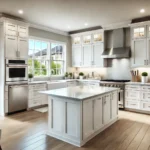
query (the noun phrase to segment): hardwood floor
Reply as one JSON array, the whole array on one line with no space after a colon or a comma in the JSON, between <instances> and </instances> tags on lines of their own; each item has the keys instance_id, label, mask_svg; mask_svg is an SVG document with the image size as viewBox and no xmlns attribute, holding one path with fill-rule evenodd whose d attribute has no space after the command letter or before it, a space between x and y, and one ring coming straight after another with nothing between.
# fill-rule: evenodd
<instances>
[{"instance_id":1,"label":"hardwood floor","mask_svg":"<svg viewBox=\"0 0 150 150\"><path fill-rule=\"evenodd\" d=\"M150 115L141 114L124 111L119 111L119 120L107 129L98 135L93 139L87 143L84 147L80 148L48 136L46 135L47 123L47 113L41 113L33 111L28 111L30 112L25 112L16 114L8 117L0 117L0 127L2 130L1 144L3 150L150 150Z\"/></svg>"}]
</instances>

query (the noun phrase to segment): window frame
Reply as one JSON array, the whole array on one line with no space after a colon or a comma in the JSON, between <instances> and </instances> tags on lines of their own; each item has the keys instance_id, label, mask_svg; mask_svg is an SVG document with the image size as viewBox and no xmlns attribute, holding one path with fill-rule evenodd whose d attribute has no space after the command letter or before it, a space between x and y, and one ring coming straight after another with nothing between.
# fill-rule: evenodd
<instances>
[{"instance_id":1,"label":"window frame","mask_svg":"<svg viewBox=\"0 0 150 150\"><path fill-rule=\"evenodd\" d=\"M68 43L59 41L43 38L42 38L34 36L29 36L29 40L33 40L45 42L48 42L48 50L50 55L49 56L49 60L48 58L49 63L48 74L47 76L35 76L33 77L36 78L41 78L56 77L63 77L65 72L66 72L66 66L67 68L66 63L67 59L66 55L67 49L67 44ZM64 61L64 65L63 74L61 75L52 75L51 72L51 60L52 62L51 57L51 44L54 43L58 44L63 45L63 51L64 49L63 56L64 54L64 59L60 61ZM32 60L32 72L34 76L34 71L35 69L34 70L34 65L33 60L35 59L31 58ZM28 51L30 50L28 47ZM30 59L29 56L28 59Z\"/></svg>"}]
</instances>

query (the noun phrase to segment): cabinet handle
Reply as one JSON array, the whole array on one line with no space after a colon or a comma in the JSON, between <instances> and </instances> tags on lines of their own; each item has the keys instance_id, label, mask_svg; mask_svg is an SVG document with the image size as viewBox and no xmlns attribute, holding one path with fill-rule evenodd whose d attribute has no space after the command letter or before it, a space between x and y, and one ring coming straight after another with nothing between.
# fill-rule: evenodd
<instances>
[{"instance_id":1,"label":"cabinet handle","mask_svg":"<svg viewBox=\"0 0 150 150\"><path fill-rule=\"evenodd\" d=\"M16 27L15 26L15 25L8 24L8 26Z\"/></svg>"}]
</instances>

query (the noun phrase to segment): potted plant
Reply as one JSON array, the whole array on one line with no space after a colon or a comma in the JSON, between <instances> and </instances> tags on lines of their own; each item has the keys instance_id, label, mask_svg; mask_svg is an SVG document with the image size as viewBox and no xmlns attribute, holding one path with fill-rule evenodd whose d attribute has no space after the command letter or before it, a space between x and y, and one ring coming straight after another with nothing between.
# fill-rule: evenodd
<instances>
[{"instance_id":1,"label":"potted plant","mask_svg":"<svg viewBox=\"0 0 150 150\"><path fill-rule=\"evenodd\" d=\"M70 79L72 79L73 74L70 72L69 75Z\"/></svg>"},{"instance_id":2,"label":"potted plant","mask_svg":"<svg viewBox=\"0 0 150 150\"><path fill-rule=\"evenodd\" d=\"M28 76L30 83L32 81L33 75L32 73L29 73Z\"/></svg>"},{"instance_id":3,"label":"potted plant","mask_svg":"<svg viewBox=\"0 0 150 150\"><path fill-rule=\"evenodd\" d=\"M79 79L83 79L84 75L83 71L82 73L81 71L79 74Z\"/></svg>"},{"instance_id":4,"label":"potted plant","mask_svg":"<svg viewBox=\"0 0 150 150\"><path fill-rule=\"evenodd\" d=\"M147 72L143 72L142 74L142 78L141 79L142 83L147 83L148 81L148 73Z\"/></svg>"},{"instance_id":5,"label":"potted plant","mask_svg":"<svg viewBox=\"0 0 150 150\"><path fill-rule=\"evenodd\" d=\"M68 78L69 75L67 71L65 74L65 79L69 79Z\"/></svg>"}]
</instances>

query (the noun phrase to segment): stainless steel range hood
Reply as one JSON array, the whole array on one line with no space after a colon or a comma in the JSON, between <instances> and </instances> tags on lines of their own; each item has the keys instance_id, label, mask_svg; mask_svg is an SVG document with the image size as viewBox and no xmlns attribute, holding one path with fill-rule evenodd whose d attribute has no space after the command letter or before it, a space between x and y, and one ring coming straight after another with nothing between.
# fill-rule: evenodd
<instances>
[{"instance_id":1,"label":"stainless steel range hood","mask_svg":"<svg viewBox=\"0 0 150 150\"><path fill-rule=\"evenodd\" d=\"M105 52L103 52L101 57L104 58L129 58L130 56L130 47L124 47L124 32L122 28L121 29L117 29L113 30L112 41L112 48L108 48L103 51Z\"/></svg>"}]
</instances>

